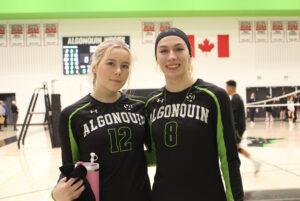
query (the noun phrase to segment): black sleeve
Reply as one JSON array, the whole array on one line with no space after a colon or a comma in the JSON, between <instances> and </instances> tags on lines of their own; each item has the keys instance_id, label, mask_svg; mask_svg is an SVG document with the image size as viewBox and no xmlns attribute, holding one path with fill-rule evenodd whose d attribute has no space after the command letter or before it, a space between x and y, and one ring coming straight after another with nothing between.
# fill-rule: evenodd
<instances>
[{"instance_id":1,"label":"black sleeve","mask_svg":"<svg viewBox=\"0 0 300 201\"><path fill-rule=\"evenodd\" d=\"M151 152L152 151L152 147L151 147L152 145L150 132L149 117L148 119L146 114L145 119L145 142L146 150L147 152Z\"/></svg>"},{"instance_id":2,"label":"black sleeve","mask_svg":"<svg viewBox=\"0 0 300 201\"><path fill-rule=\"evenodd\" d=\"M156 166L156 151L155 144L152 137L152 125L150 119L150 114L147 108L147 102L145 105L145 139L147 150L145 153L146 160L147 162L147 166Z\"/></svg>"},{"instance_id":3,"label":"black sleeve","mask_svg":"<svg viewBox=\"0 0 300 201\"><path fill-rule=\"evenodd\" d=\"M240 109L239 103L237 99L238 98L233 97L231 101L232 105L233 116L235 128L236 127L237 128L238 126L239 114L240 116L239 111L239 107Z\"/></svg>"},{"instance_id":4,"label":"black sleeve","mask_svg":"<svg viewBox=\"0 0 300 201\"><path fill-rule=\"evenodd\" d=\"M238 96L235 100L235 104L232 104L233 108L234 120L235 124L235 128L238 130L239 134L243 134L243 133L245 130L245 111L243 102L241 98L239 97Z\"/></svg>"},{"instance_id":5,"label":"black sleeve","mask_svg":"<svg viewBox=\"0 0 300 201\"><path fill-rule=\"evenodd\" d=\"M245 114L245 109L244 104L242 99L240 99L240 107L239 112L240 110L239 120L239 124L240 124L239 128L239 132L240 134L244 133L245 129L246 129Z\"/></svg>"},{"instance_id":6,"label":"black sleeve","mask_svg":"<svg viewBox=\"0 0 300 201\"><path fill-rule=\"evenodd\" d=\"M73 164L71 147L70 143L69 130L68 123L69 125L69 116L68 107L61 112L59 119L59 134L61 145L62 164L63 165L69 164ZM59 177L58 181L64 177L65 176L61 173Z\"/></svg>"},{"instance_id":7,"label":"black sleeve","mask_svg":"<svg viewBox=\"0 0 300 201\"><path fill-rule=\"evenodd\" d=\"M218 150L220 157L221 163L221 167L225 183L227 199L231 201L233 196L233 201L243 201L244 194L243 190L242 181L240 173L240 160L238 155L236 143L235 138L234 126L233 121L232 109L229 97L223 89L219 89L216 93L217 98L219 102L221 113L221 118L222 126L218 124L219 130L221 126L223 128L218 136L223 135L223 140L218 140Z\"/></svg>"},{"instance_id":8,"label":"black sleeve","mask_svg":"<svg viewBox=\"0 0 300 201\"><path fill-rule=\"evenodd\" d=\"M59 120L59 133L61 144L62 163L63 165L73 163L72 157L72 153L71 149L69 133L69 125L68 127L69 122L69 118L68 109L66 109L61 112Z\"/></svg>"}]
</instances>

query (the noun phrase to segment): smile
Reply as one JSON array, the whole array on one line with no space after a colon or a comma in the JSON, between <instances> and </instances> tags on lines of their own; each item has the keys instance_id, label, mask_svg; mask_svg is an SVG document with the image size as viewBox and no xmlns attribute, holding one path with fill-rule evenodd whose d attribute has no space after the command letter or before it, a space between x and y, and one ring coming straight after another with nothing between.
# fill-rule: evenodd
<instances>
[{"instance_id":1,"label":"smile","mask_svg":"<svg viewBox=\"0 0 300 201\"><path fill-rule=\"evenodd\" d=\"M165 66L169 69L175 69L179 67L181 65L177 64L179 65L173 65Z\"/></svg>"},{"instance_id":2,"label":"smile","mask_svg":"<svg viewBox=\"0 0 300 201\"><path fill-rule=\"evenodd\" d=\"M111 79L112 82L121 83L121 80L113 79Z\"/></svg>"}]
</instances>

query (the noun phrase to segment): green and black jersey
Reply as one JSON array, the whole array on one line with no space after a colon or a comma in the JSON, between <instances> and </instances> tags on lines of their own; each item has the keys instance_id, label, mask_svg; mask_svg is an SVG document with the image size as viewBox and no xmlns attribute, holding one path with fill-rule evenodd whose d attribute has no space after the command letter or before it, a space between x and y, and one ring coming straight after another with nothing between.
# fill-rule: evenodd
<instances>
[{"instance_id":1,"label":"green and black jersey","mask_svg":"<svg viewBox=\"0 0 300 201\"><path fill-rule=\"evenodd\" d=\"M74 165L77 161L90 162L90 153L93 152L99 157L96 162L100 164L100 201L150 201L150 184L147 172L147 166L144 153L145 131L145 101L123 94L115 103L103 103L98 101L89 95L86 96L77 102L63 110L60 117L59 131L62 147L62 158L63 164L73 163Z\"/></svg>"},{"instance_id":2,"label":"green and black jersey","mask_svg":"<svg viewBox=\"0 0 300 201\"><path fill-rule=\"evenodd\" d=\"M230 100L226 92L222 89L212 84L203 81L199 79L194 84L191 89L189 88L177 93L172 93L167 91L163 88L153 93L146 102L146 109L152 140L152 151L156 153L156 172L152 192L152 201L194 201L198 200L213 201L243 201L243 191L241 177L239 168L240 164L235 139L232 112ZM225 184L225 189L223 184L221 174L223 176ZM220 170L221 165L222 174Z\"/></svg>"}]
</instances>

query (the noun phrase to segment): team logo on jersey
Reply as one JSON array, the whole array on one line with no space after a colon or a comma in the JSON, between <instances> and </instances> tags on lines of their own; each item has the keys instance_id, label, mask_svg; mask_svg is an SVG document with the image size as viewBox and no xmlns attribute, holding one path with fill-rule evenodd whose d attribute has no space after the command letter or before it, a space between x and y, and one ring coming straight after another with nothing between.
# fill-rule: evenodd
<instances>
[{"instance_id":1,"label":"team logo on jersey","mask_svg":"<svg viewBox=\"0 0 300 201\"><path fill-rule=\"evenodd\" d=\"M191 93L189 93L189 95L187 97L186 101L191 103L192 102L195 100L195 95Z\"/></svg>"},{"instance_id":2,"label":"team logo on jersey","mask_svg":"<svg viewBox=\"0 0 300 201\"><path fill-rule=\"evenodd\" d=\"M90 112L91 114L96 113L97 114L98 113L97 109L93 109L95 110L90 110Z\"/></svg>"},{"instance_id":3,"label":"team logo on jersey","mask_svg":"<svg viewBox=\"0 0 300 201\"><path fill-rule=\"evenodd\" d=\"M125 104L124 107L125 110L130 111L133 107L133 105L129 104Z\"/></svg>"},{"instance_id":4,"label":"team logo on jersey","mask_svg":"<svg viewBox=\"0 0 300 201\"><path fill-rule=\"evenodd\" d=\"M123 125L129 125L130 128L132 123L133 124L137 124L141 126L145 125L145 117L142 115L137 113L129 112L121 111L123 112L115 112L99 115L92 115L92 118L86 121L87 122L83 124L83 137L84 137L105 126L109 126L109 128L113 128L115 124L116 125L121 125L123 129L127 127ZM124 131L125 133L124 135L130 134L128 133L121 129L122 130L118 129L122 136ZM123 135L121 139L123 142L123 139L126 140ZM110 136L115 134L109 132ZM110 130L112 129L107 129Z\"/></svg>"},{"instance_id":5,"label":"team logo on jersey","mask_svg":"<svg viewBox=\"0 0 300 201\"><path fill-rule=\"evenodd\" d=\"M162 98L158 98L157 101L157 103L163 103L164 101L164 99Z\"/></svg>"},{"instance_id":6,"label":"team logo on jersey","mask_svg":"<svg viewBox=\"0 0 300 201\"><path fill-rule=\"evenodd\" d=\"M183 104L175 103L177 104L162 105L153 109L150 115L150 119L153 124L157 119L167 118L165 119L176 117L182 118L186 118L198 120L207 124L209 119L209 109L205 107L199 105L187 103L181 103Z\"/></svg>"}]
</instances>

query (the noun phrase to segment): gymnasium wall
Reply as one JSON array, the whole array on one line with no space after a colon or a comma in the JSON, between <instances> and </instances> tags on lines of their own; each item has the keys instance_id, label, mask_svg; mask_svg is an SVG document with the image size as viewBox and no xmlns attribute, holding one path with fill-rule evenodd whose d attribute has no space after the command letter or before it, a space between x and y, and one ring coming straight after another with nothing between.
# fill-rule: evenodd
<instances>
[{"instance_id":1,"label":"gymnasium wall","mask_svg":"<svg viewBox=\"0 0 300 201\"><path fill-rule=\"evenodd\" d=\"M235 79L238 84L238 91L245 100L246 94L246 87L259 86L300 86L300 42L265 42L239 43L239 21L249 21L253 22L262 20L269 22L279 20L284 22L293 20L300 21L300 16L280 17L264 17L184 17L162 18L111 18L77 19L50 19L0 20L0 24L9 24L58 23L59 46L21 47L0 47L0 93L16 93L17 102L20 109L19 123L23 122L24 116L34 89L42 86L43 82L47 82L51 92L61 94L63 108L91 91L91 80L85 75L63 75L62 58L62 37L69 36L96 36L119 35L129 35L132 52L134 57L132 75L128 88L158 88L164 85L164 79L156 64L154 56L154 43L146 44L142 43L142 22L172 22L173 27L178 27L184 30L187 34L195 36L195 57L193 61L195 69L195 76L223 87L228 79ZM217 35L229 35L229 57L223 58L218 57L217 48ZM198 47L206 38L216 46L210 52L204 53ZM43 100L41 98L36 110L44 110ZM42 117L35 117L32 122L41 122Z\"/></svg>"}]
</instances>

